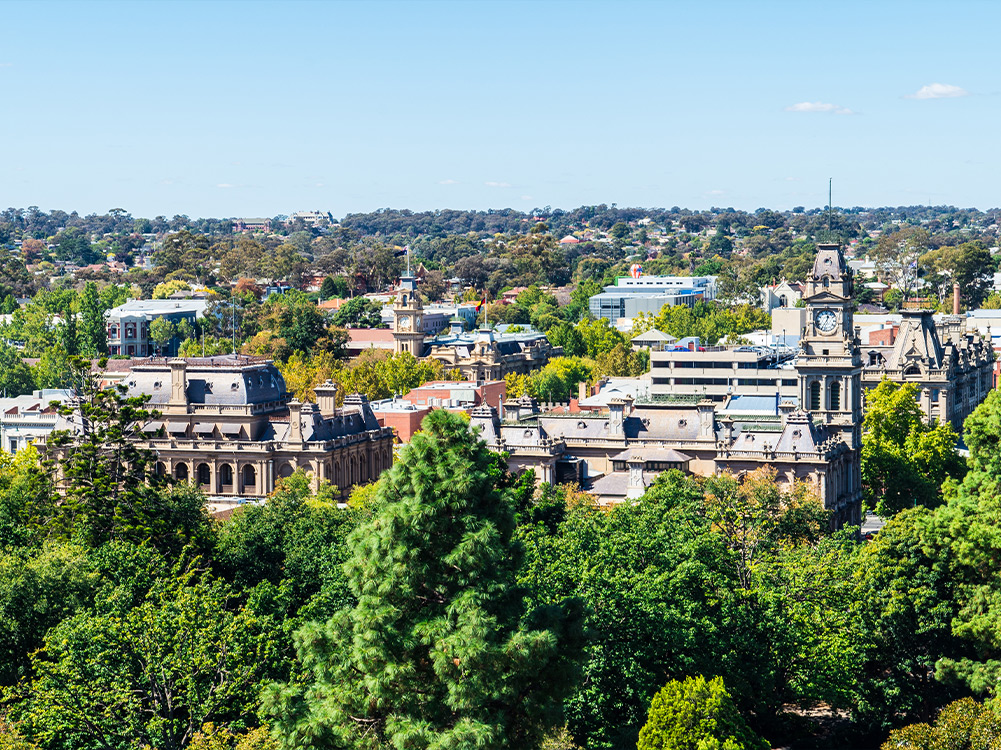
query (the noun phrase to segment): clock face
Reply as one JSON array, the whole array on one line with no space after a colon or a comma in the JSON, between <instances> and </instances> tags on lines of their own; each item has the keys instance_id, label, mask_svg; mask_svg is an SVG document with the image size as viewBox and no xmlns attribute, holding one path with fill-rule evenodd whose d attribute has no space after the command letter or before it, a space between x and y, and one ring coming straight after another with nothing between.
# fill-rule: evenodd
<instances>
[{"instance_id":1,"label":"clock face","mask_svg":"<svg viewBox=\"0 0 1001 750\"><path fill-rule=\"evenodd\" d=\"M404 315L399 317L399 326L400 330L410 330L410 316Z\"/></svg>"},{"instance_id":2,"label":"clock face","mask_svg":"<svg viewBox=\"0 0 1001 750\"><path fill-rule=\"evenodd\" d=\"M815 321L817 327L821 332L826 334L834 331L837 325L837 316L835 312L830 310L822 310L816 314Z\"/></svg>"}]
</instances>

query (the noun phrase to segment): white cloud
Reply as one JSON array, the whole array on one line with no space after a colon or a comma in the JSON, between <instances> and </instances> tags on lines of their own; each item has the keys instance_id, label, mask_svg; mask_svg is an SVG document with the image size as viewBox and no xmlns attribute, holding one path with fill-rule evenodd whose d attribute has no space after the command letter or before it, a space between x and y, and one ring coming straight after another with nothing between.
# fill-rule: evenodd
<instances>
[{"instance_id":1,"label":"white cloud","mask_svg":"<svg viewBox=\"0 0 1001 750\"><path fill-rule=\"evenodd\" d=\"M919 99L955 98L969 95L969 92L960 87L947 84L933 83L921 87L918 91L913 94L907 95L906 98Z\"/></svg>"},{"instance_id":2,"label":"white cloud","mask_svg":"<svg viewBox=\"0 0 1001 750\"><path fill-rule=\"evenodd\" d=\"M445 179L438 181L438 184L443 185L454 185L459 184L459 181L452 179Z\"/></svg>"},{"instance_id":3,"label":"white cloud","mask_svg":"<svg viewBox=\"0 0 1001 750\"><path fill-rule=\"evenodd\" d=\"M10 62L4 62L0 63L0 68L13 67L14 63Z\"/></svg>"},{"instance_id":4,"label":"white cloud","mask_svg":"<svg viewBox=\"0 0 1001 750\"><path fill-rule=\"evenodd\" d=\"M725 191L720 189L714 189L708 191L709 196L710 195L720 195L724 194Z\"/></svg>"},{"instance_id":5,"label":"white cloud","mask_svg":"<svg viewBox=\"0 0 1001 750\"><path fill-rule=\"evenodd\" d=\"M506 182L490 181L486 181L483 185L490 187L505 188L509 188L513 186Z\"/></svg>"},{"instance_id":6,"label":"white cloud","mask_svg":"<svg viewBox=\"0 0 1001 750\"><path fill-rule=\"evenodd\" d=\"M851 109L830 103L818 102L800 102L785 108L785 111L794 112L817 113L831 113L843 115L850 115L855 113Z\"/></svg>"},{"instance_id":7,"label":"white cloud","mask_svg":"<svg viewBox=\"0 0 1001 750\"><path fill-rule=\"evenodd\" d=\"M315 184L314 182L314 187L324 187L326 183L322 182L316 182Z\"/></svg>"},{"instance_id":8,"label":"white cloud","mask_svg":"<svg viewBox=\"0 0 1001 750\"><path fill-rule=\"evenodd\" d=\"M529 195L521 195L521 200L525 201L529 201L533 200L533 197Z\"/></svg>"},{"instance_id":9,"label":"white cloud","mask_svg":"<svg viewBox=\"0 0 1001 750\"><path fill-rule=\"evenodd\" d=\"M226 189L236 187L232 184L226 183L219 183L218 185L217 183L217 188Z\"/></svg>"},{"instance_id":10,"label":"white cloud","mask_svg":"<svg viewBox=\"0 0 1001 750\"><path fill-rule=\"evenodd\" d=\"M800 181L800 178L792 176L786 176L785 181L793 182L797 182Z\"/></svg>"}]
</instances>

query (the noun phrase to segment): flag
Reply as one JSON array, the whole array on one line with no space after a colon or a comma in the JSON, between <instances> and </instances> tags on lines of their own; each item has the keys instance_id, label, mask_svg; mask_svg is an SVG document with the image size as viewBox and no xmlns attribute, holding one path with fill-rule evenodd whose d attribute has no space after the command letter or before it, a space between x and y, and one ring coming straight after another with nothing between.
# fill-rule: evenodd
<instances>
[{"instance_id":1,"label":"flag","mask_svg":"<svg viewBox=\"0 0 1001 750\"><path fill-rule=\"evenodd\" d=\"M476 304L475 311L478 314L481 308L486 302L486 298L485 296Z\"/></svg>"}]
</instances>

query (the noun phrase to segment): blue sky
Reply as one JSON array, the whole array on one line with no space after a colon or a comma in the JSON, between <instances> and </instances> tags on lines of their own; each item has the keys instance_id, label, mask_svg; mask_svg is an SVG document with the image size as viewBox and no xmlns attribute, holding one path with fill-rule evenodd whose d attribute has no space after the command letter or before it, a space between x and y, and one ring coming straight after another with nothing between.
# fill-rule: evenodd
<instances>
[{"instance_id":1,"label":"blue sky","mask_svg":"<svg viewBox=\"0 0 1001 750\"><path fill-rule=\"evenodd\" d=\"M984 209L1000 205L997 192L1001 81L997 53L1001 3L985 2L788 2L127 2L0 3L0 205L100 212L120 206L139 216L268 216L306 209L331 210L335 216L381 208L567 208L594 203L645 206L776 208L825 205L828 178L833 178L835 205L950 204Z\"/></svg>"}]
</instances>

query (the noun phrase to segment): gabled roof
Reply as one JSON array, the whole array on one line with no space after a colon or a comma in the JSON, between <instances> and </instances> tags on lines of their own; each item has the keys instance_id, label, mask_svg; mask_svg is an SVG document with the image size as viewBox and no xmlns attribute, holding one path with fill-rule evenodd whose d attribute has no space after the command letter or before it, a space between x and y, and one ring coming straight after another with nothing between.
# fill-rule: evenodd
<instances>
[{"instance_id":1,"label":"gabled roof","mask_svg":"<svg viewBox=\"0 0 1001 750\"><path fill-rule=\"evenodd\" d=\"M672 342L677 341L676 337L664 333L656 329L651 329L632 338L632 342L638 342L642 343L647 342Z\"/></svg>"}]
</instances>

